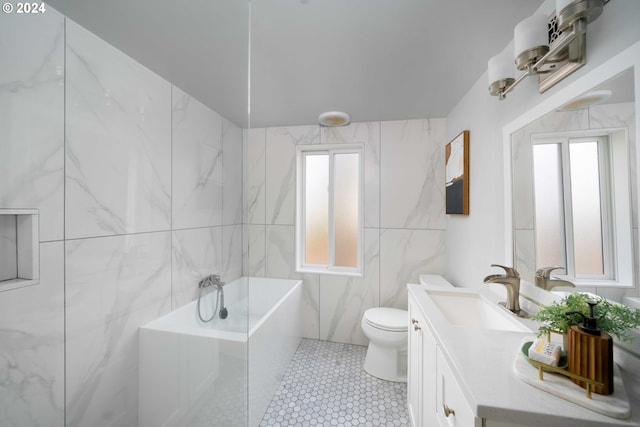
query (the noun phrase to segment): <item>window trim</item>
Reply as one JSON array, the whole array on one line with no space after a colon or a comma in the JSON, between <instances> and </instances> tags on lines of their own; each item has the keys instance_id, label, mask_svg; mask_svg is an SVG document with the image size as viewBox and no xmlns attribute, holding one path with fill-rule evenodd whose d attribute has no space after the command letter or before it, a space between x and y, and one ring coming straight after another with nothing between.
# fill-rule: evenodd
<instances>
[{"instance_id":1,"label":"window trim","mask_svg":"<svg viewBox=\"0 0 640 427\"><path fill-rule=\"evenodd\" d=\"M296 150L297 173L296 178L296 203L295 246L296 272L362 277L364 273L364 252L363 248L364 244L364 149L363 144L314 144L312 145L297 145ZM334 191L334 156L341 153L357 153L359 169L358 174L358 231L357 264L355 268L335 265L335 244ZM324 152L329 155L329 185L328 252L329 263L326 265L305 263L306 234L305 211L306 189L305 179L306 175L305 164L305 157L311 153L317 153Z\"/></svg>"}]
</instances>

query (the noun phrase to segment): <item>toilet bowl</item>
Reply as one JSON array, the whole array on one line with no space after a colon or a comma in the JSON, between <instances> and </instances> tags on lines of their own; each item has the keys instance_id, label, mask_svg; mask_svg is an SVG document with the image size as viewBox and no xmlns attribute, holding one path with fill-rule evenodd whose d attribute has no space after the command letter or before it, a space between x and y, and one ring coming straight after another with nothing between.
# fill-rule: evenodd
<instances>
[{"instance_id":1,"label":"toilet bowl","mask_svg":"<svg viewBox=\"0 0 640 427\"><path fill-rule=\"evenodd\" d=\"M399 309L379 307L366 310L361 321L362 330L369 340L369 344L364 365L364 369L368 374L381 379L398 382L406 382L407 362L408 318L408 311Z\"/></svg>"}]
</instances>

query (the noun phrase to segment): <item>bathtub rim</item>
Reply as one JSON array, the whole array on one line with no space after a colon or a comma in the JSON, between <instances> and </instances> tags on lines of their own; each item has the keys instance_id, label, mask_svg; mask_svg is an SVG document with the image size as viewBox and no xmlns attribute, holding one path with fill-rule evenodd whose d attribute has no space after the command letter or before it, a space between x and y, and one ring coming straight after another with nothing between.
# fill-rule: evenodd
<instances>
[{"instance_id":1,"label":"bathtub rim","mask_svg":"<svg viewBox=\"0 0 640 427\"><path fill-rule=\"evenodd\" d=\"M252 280L265 281L276 281L291 282L291 286L268 310L265 314L263 314L253 327L246 332L235 332L222 330L209 327L200 327L201 322L198 320L198 326L181 324L180 323L167 321L167 317L176 316L177 311L188 310L190 306L194 310L197 303L197 299L189 302L139 327L139 330L145 330L204 337L219 339L240 342L246 342L249 338L282 304L297 288L302 286L302 279L288 279L273 277L242 276L228 283L241 282L247 280L249 289ZM250 289L247 294L251 294Z\"/></svg>"}]
</instances>

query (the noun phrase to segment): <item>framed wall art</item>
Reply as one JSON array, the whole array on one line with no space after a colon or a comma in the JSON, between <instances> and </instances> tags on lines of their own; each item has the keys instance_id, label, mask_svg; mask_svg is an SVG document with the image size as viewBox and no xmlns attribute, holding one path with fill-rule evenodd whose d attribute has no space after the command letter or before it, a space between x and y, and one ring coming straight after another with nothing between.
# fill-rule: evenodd
<instances>
[{"instance_id":1,"label":"framed wall art","mask_svg":"<svg viewBox=\"0 0 640 427\"><path fill-rule=\"evenodd\" d=\"M462 132L446 145L445 153L446 193L446 214L454 214L469 215L469 131L466 130Z\"/></svg>"}]
</instances>

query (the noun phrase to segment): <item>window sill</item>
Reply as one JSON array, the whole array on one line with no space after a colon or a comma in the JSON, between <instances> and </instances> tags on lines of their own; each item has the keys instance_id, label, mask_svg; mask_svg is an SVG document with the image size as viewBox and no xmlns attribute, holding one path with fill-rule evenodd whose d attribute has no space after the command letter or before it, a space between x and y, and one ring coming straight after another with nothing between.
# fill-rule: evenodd
<instances>
[{"instance_id":1,"label":"window sill","mask_svg":"<svg viewBox=\"0 0 640 427\"><path fill-rule=\"evenodd\" d=\"M586 287L591 287L591 288L595 287L618 288L634 288L634 285L629 283L620 282L612 280L597 280L581 279L573 281L577 288Z\"/></svg>"},{"instance_id":2,"label":"window sill","mask_svg":"<svg viewBox=\"0 0 640 427\"><path fill-rule=\"evenodd\" d=\"M315 274L335 276L356 277L363 278L363 272L357 272L341 271L320 269L308 268L301 267L296 269L296 273L307 274Z\"/></svg>"}]
</instances>

